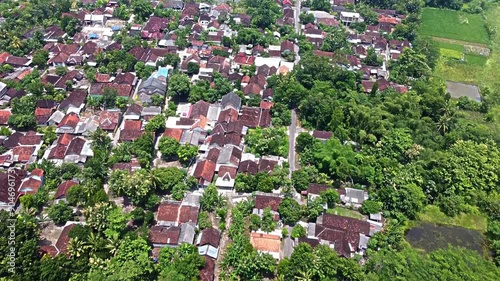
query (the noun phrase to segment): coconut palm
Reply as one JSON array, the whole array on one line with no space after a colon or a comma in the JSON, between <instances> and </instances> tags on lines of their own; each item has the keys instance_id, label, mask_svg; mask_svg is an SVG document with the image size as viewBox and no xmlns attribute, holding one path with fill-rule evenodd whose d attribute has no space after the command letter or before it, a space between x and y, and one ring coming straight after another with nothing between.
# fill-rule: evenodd
<instances>
[{"instance_id":1,"label":"coconut palm","mask_svg":"<svg viewBox=\"0 0 500 281\"><path fill-rule=\"evenodd\" d=\"M113 236L107 239L106 250L107 248L111 255L116 256L117 253L120 245L121 244L121 240L119 238L118 234L114 233Z\"/></svg>"},{"instance_id":2,"label":"coconut palm","mask_svg":"<svg viewBox=\"0 0 500 281\"><path fill-rule=\"evenodd\" d=\"M103 240L97 235L93 232L90 232L88 238L88 245L92 254L98 252L102 248L103 244Z\"/></svg>"},{"instance_id":3,"label":"coconut palm","mask_svg":"<svg viewBox=\"0 0 500 281\"><path fill-rule=\"evenodd\" d=\"M67 248L68 253L70 256L71 257L75 257L77 258L81 256L85 253L88 248L88 245L83 241L76 237L74 238L70 238Z\"/></svg>"},{"instance_id":4,"label":"coconut palm","mask_svg":"<svg viewBox=\"0 0 500 281\"><path fill-rule=\"evenodd\" d=\"M297 278L298 281L312 281L313 273L309 270L305 271L299 271L299 275Z\"/></svg>"}]
</instances>

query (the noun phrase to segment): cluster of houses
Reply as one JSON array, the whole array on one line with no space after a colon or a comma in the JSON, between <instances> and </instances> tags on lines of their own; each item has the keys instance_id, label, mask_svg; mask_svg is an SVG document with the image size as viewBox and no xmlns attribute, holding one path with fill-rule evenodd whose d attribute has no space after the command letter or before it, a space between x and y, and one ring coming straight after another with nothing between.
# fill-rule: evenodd
<instances>
[{"instance_id":1,"label":"cluster of houses","mask_svg":"<svg viewBox=\"0 0 500 281\"><path fill-rule=\"evenodd\" d=\"M213 104L203 101L199 101L193 104L183 104L178 107L177 116L167 118L166 129L163 136L175 139L182 144L196 145L200 148L196 163L191 166L190 173L197 179L200 186L207 186L211 183L222 189L227 189L231 190L234 186L237 173L254 174L261 172L270 172L276 165L281 163L283 159L275 156L269 156L257 157L252 154L244 152L244 137L248 129L258 127L265 128L271 126L271 117L269 108L262 102L260 107L242 106L242 99L234 93L230 93L223 96L220 102Z\"/></svg>"},{"instance_id":2,"label":"cluster of houses","mask_svg":"<svg viewBox=\"0 0 500 281\"><path fill-rule=\"evenodd\" d=\"M274 92L268 87L267 78L275 74L288 74L298 62L299 48L297 42L282 40L279 45L240 45L237 51L223 44L224 38L237 36L237 32L229 24L218 20L225 15L231 18L231 22L247 27L251 24L251 16L233 13L229 4L213 5L172 0L153 1L152 5L176 10L181 13L179 28L191 27L187 48L179 48L177 33L167 30L172 18L152 16L143 24L128 23L112 16L119 1L109 0L107 7L62 14L80 21L82 30L71 37L57 25L29 30L23 35L23 39L32 38L38 30L46 43L43 49L48 52L47 69L41 76L42 82L66 93L63 101L39 100L33 113L39 126L54 126L57 139L51 143L44 143L43 133L35 131L14 131L8 136L0 136L0 141L5 150L0 156L0 168L11 171L0 172L0 182L7 182L14 174L15 203L21 195L36 193L44 184L44 172L38 168L28 172L27 166L45 158L57 164L72 163L82 166L93 154L88 136L99 127L110 135L114 144L134 141L145 133L145 126L151 118L162 113L162 107L153 105L154 95L166 99L170 68L156 66L170 53L180 57L179 70L188 74L190 64L198 64L199 72L190 75L191 81L206 80L215 88L214 74L218 73L232 83L240 85L244 96L229 92L215 103L199 102L178 104L176 115L167 119L163 136L175 139L181 143L199 146L199 154L189 168L189 174L196 178L200 186L207 186L212 183L221 189L233 190L237 174L269 173L284 160L275 156L256 156L244 151L244 138L249 129L270 127ZM409 41L387 40L384 35L391 33L405 17L392 10L374 10L378 16L378 25L368 25L365 32L358 34L349 26L364 19L357 13L348 11L345 4L354 4L354 0L332 0L335 15L321 11L301 10L314 16L314 22L302 25L296 22L297 17L293 2L277 0L285 15L276 24L298 26L300 31L315 48L314 55L332 59L336 58L336 54L320 50L327 35L320 27L345 26L349 32L348 40L352 45L353 55L347 55L341 63L349 70L362 72L362 88L369 93L376 86L379 91L391 88L401 93L407 92L407 86L389 82L388 62L398 59L404 48L411 47ZM381 229L383 220L379 214L373 214L364 221L332 214L323 214L316 222L305 225L307 236L295 239L282 237L280 233L251 232L251 243L257 250L270 254L277 259L289 256L298 242L305 242L312 245L327 244L340 255L346 257L363 254L370 236ZM151 227L149 235L156 257L161 247L175 247L184 242L197 245L200 254L206 257L206 267L202 272L202 280L213 280L215 261L219 256L220 231L211 227L198 232L199 197L189 194L182 202L163 202L156 213L156 225ZM137 36L149 42L149 46L135 46L128 51L137 61L157 69L151 76L140 79L136 73L119 70L114 74L96 73L93 79L86 77L82 66L96 67L101 54L125 48L112 37L128 25L128 36ZM33 53L20 58L5 52L0 55L0 65L11 65L12 71L0 73L1 80L21 81L36 69L33 64ZM11 100L28 95L26 91L8 87L6 83L0 83L0 126L8 126ZM89 100L102 97L108 88L116 92L117 96L128 100L128 105L124 109L102 108L96 109L88 104ZM269 207L279 221L278 207L282 200L280 195L258 193L255 198L255 214L262 215L264 209ZM365 191L348 188L338 190L344 205L356 208L369 197ZM66 235L75 224L66 225L54 246L47 247L45 251L52 254L65 253L69 239ZM66 191L79 182L71 180L62 183L56 192L55 201L65 200ZM363 61L371 47L381 59L382 66L367 66ZM7 187L0 186L0 208L8 209L12 201ZM116 163L111 169L134 171L140 168L139 162L133 160L128 163ZM313 198L331 186L310 184L306 196ZM245 106L245 99L260 95L260 106ZM323 140L329 139L332 133L315 131L313 137ZM61 75L56 74L55 67L67 67L68 71ZM248 66L255 66L255 72L250 74L242 70ZM83 4L94 4L95 0L85 0Z\"/></svg>"},{"instance_id":3,"label":"cluster of houses","mask_svg":"<svg viewBox=\"0 0 500 281\"><path fill-rule=\"evenodd\" d=\"M260 252L269 254L278 260L291 255L294 247L300 243L306 243L314 247L320 244L328 246L337 252L339 256L351 258L357 255L363 256L368 244L370 237L381 230L383 225L383 219L380 213L375 214L359 219L335 214L325 213L317 218L316 222L307 223L299 222L306 230L306 236L298 238L283 237L282 232L277 230L270 233L267 233L260 230L252 232L250 239L252 245ZM255 207L252 213L262 216L264 209L269 208L274 216L275 220L279 221L279 213L278 209L283 199L282 195L263 193L258 192L255 196ZM350 208L354 210L358 209L364 201L368 199L368 193L362 190L351 188L341 188L336 190L339 194L342 207ZM309 199L313 199L320 196L321 193L334 187L324 184L309 184L307 192L305 192Z\"/></svg>"}]
</instances>

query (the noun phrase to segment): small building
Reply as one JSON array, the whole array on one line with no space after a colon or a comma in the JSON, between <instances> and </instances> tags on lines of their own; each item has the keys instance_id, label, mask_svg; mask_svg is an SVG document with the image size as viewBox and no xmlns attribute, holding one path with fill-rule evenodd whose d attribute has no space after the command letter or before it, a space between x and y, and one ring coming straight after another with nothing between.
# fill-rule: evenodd
<instances>
[{"instance_id":1,"label":"small building","mask_svg":"<svg viewBox=\"0 0 500 281\"><path fill-rule=\"evenodd\" d=\"M221 237L220 231L214 228L208 228L201 231L197 239L196 245L198 246L199 255L205 255L214 259L218 259L220 239Z\"/></svg>"}]
</instances>

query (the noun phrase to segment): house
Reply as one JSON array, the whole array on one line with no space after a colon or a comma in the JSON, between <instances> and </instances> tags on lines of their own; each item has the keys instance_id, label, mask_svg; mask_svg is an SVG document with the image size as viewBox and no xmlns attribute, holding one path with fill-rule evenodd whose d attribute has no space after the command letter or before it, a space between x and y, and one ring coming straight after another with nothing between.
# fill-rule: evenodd
<instances>
[{"instance_id":1,"label":"house","mask_svg":"<svg viewBox=\"0 0 500 281\"><path fill-rule=\"evenodd\" d=\"M163 3L163 7L169 9L173 9L178 11L182 11L184 7L184 1L182 0L165 0Z\"/></svg>"},{"instance_id":2,"label":"house","mask_svg":"<svg viewBox=\"0 0 500 281\"><path fill-rule=\"evenodd\" d=\"M197 163L193 175L198 181L198 183L202 186L207 186L211 183L214 176L216 167L216 163L213 162L208 160L204 160Z\"/></svg>"},{"instance_id":3,"label":"house","mask_svg":"<svg viewBox=\"0 0 500 281\"><path fill-rule=\"evenodd\" d=\"M99 25L104 26L106 22L106 17L102 14L86 14L84 17L84 23L88 25Z\"/></svg>"},{"instance_id":4,"label":"house","mask_svg":"<svg viewBox=\"0 0 500 281\"><path fill-rule=\"evenodd\" d=\"M158 225L165 226L177 226L178 224L178 220L180 205L182 203L175 201L168 201L170 202L165 202L160 204L156 215L156 220Z\"/></svg>"},{"instance_id":5,"label":"house","mask_svg":"<svg viewBox=\"0 0 500 281\"><path fill-rule=\"evenodd\" d=\"M265 253L269 254L278 261L280 259L281 241L281 237L278 235L261 233L255 232L251 232L250 242L255 249L260 253Z\"/></svg>"},{"instance_id":6,"label":"house","mask_svg":"<svg viewBox=\"0 0 500 281\"><path fill-rule=\"evenodd\" d=\"M371 227L369 222L342 216L328 214L324 214L317 218L316 223L309 223L308 230L308 238L318 239L320 243L328 243L340 256L351 257L356 253L362 253L367 247L367 245L371 231Z\"/></svg>"},{"instance_id":7,"label":"house","mask_svg":"<svg viewBox=\"0 0 500 281\"><path fill-rule=\"evenodd\" d=\"M221 109L224 110L230 107L236 110L237 111L239 111L241 107L241 98L237 95L235 93L231 92L223 96L221 102Z\"/></svg>"},{"instance_id":8,"label":"house","mask_svg":"<svg viewBox=\"0 0 500 281\"><path fill-rule=\"evenodd\" d=\"M55 247L58 255L59 254L67 254L68 250L68 246L70 239L69 235L68 237L69 232L79 223L73 222L67 222L66 226L63 229L56 242Z\"/></svg>"},{"instance_id":9,"label":"house","mask_svg":"<svg viewBox=\"0 0 500 281\"><path fill-rule=\"evenodd\" d=\"M363 190L351 188L344 188L338 190L340 195L340 198L343 204L356 208L359 208L366 199L367 201L369 197L367 192Z\"/></svg>"},{"instance_id":10,"label":"house","mask_svg":"<svg viewBox=\"0 0 500 281\"><path fill-rule=\"evenodd\" d=\"M54 196L54 204L57 204L62 201L65 202L66 202L66 194L69 189L73 186L78 185L78 182L71 180L66 180L58 186L57 190Z\"/></svg>"},{"instance_id":11,"label":"house","mask_svg":"<svg viewBox=\"0 0 500 281\"><path fill-rule=\"evenodd\" d=\"M154 248L161 248L169 246L169 247L178 246L181 228L177 226L167 226L157 225L150 228L149 233L149 239L153 245Z\"/></svg>"},{"instance_id":12,"label":"house","mask_svg":"<svg viewBox=\"0 0 500 281\"><path fill-rule=\"evenodd\" d=\"M218 258L221 235L220 231L212 227L202 230L198 236L196 244L198 247L198 251L199 255L205 255L214 259Z\"/></svg>"},{"instance_id":13,"label":"house","mask_svg":"<svg viewBox=\"0 0 500 281\"><path fill-rule=\"evenodd\" d=\"M333 186L326 184L309 183L307 190L307 195L309 200L314 200L320 196L322 192L323 192L329 189L333 189Z\"/></svg>"},{"instance_id":14,"label":"house","mask_svg":"<svg viewBox=\"0 0 500 281\"><path fill-rule=\"evenodd\" d=\"M169 201L161 204L158 208L156 219L158 225L167 226L178 226L182 224L191 224L195 226L198 224L199 206L195 204L187 204L183 202L173 201Z\"/></svg>"},{"instance_id":15,"label":"house","mask_svg":"<svg viewBox=\"0 0 500 281\"><path fill-rule=\"evenodd\" d=\"M21 184L27 173L25 170L19 169L11 169L7 171L0 171L0 182L5 183L9 183L0 185L0 210L11 210L15 206L18 195L18 191Z\"/></svg>"},{"instance_id":16,"label":"house","mask_svg":"<svg viewBox=\"0 0 500 281\"><path fill-rule=\"evenodd\" d=\"M36 194L41 186L44 184L44 171L38 168L37 168L29 172L27 177L23 180L18 190L18 199L22 196L28 194Z\"/></svg>"},{"instance_id":17,"label":"house","mask_svg":"<svg viewBox=\"0 0 500 281\"><path fill-rule=\"evenodd\" d=\"M101 129L108 132L115 132L116 129L118 125L121 120L121 111L117 110L105 110L100 112L97 120Z\"/></svg>"},{"instance_id":18,"label":"house","mask_svg":"<svg viewBox=\"0 0 500 281\"><path fill-rule=\"evenodd\" d=\"M217 173L218 177L217 177L215 185L219 188L227 189L231 189L234 187L236 175L237 173L237 168L229 166L220 166Z\"/></svg>"},{"instance_id":19,"label":"house","mask_svg":"<svg viewBox=\"0 0 500 281\"><path fill-rule=\"evenodd\" d=\"M259 127L264 128L271 126L271 117L270 110L256 107L243 107L241 110L241 114L238 120L245 126L249 128L255 128Z\"/></svg>"},{"instance_id":20,"label":"house","mask_svg":"<svg viewBox=\"0 0 500 281\"><path fill-rule=\"evenodd\" d=\"M123 123L123 128L120 132L119 139L120 142L126 142L133 141L142 136L145 132L142 127L142 120L125 120Z\"/></svg>"},{"instance_id":21,"label":"house","mask_svg":"<svg viewBox=\"0 0 500 281\"><path fill-rule=\"evenodd\" d=\"M343 11L340 14L340 19L342 23L346 24L346 25L354 22L358 22L363 21L360 14L359 13Z\"/></svg>"},{"instance_id":22,"label":"house","mask_svg":"<svg viewBox=\"0 0 500 281\"><path fill-rule=\"evenodd\" d=\"M254 175L258 173L258 163L254 161L250 160L243 160L245 161L241 161L237 171L238 173L249 174Z\"/></svg>"},{"instance_id":23,"label":"house","mask_svg":"<svg viewBox=\"0 0 500 281\"><path fill-rule=\"evenodd\" d=\"M156 94L163 96L165 96L166 92L166 82L163 81L157 78L151 77L141 83L137 91L137 93L143 103L151 103L152 101L151 97Z\"/></svg>"},{"instance_id":24,"label":"house","mask_svg":"<svg viewBox=\"0 0 500 281\"><path fill-rule=\"evenodd\" d=\"M333 133L326 131L324 131L314 130L312 134L313 137L322 141L325 142L329 139L332 138L333 134Z\"/></svg>"},{"instance_id":25,"label":"house","mask_svg":"<svg viewBox=\"0 0 500 281\"><path fill-rule=\"evenodd\" d=\"M163 32L167 29L168 24L169 20L168 19L163 17L151 16L141 32L141 37L142 39L153 40L158 40L163 38L164 34Z\"/></svg>"},{"instance_id":26,"label":"house","mask_svg":"<svg viewBox=\"0 0 500 281\"><path fill-rule=\"evenodd\" d=\"M283 199L280 195L268 193L257 192L255 196L255 206L253 210L253 214L256 214L262 217L265 208L270 208L271 212L274 216L274 220L279 220L279 217L278 208L281 203Z\"/></svg>"},{"instance_id":27,"label":"house","mask_svg":"<svg viewBox=\"0 0 500 281\"><path fill-rule=\"evenodd\" d=\"M74 133L80 119L78 115L76 113L72 112L64 116L64 117L58 125L56 131L56 133Z\"/></svg>"},{"instance_id":28,"label":"house","mask_svg":"<svg viewBox=\"0 0 500 281\"><path fill-rule=\"evenodd\" d=\"M139 120L141 116L141 111L142 113L143 108L141 105L137 104L131 104L127 109L124 115L124 119Z\"/></svg>"}]
</instances>

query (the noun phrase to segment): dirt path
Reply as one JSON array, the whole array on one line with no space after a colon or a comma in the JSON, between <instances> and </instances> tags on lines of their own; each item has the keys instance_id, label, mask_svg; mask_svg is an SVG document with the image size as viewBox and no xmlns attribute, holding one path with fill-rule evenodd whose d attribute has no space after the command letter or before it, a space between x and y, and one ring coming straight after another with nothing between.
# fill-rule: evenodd
<instances>
[{"instance_id":1,"label":"dirt path","mask_svg":"<svg viewBox=\"0 0 500 281\"><path fill-rule=\"evenodd\" d=\"M488 46L484 44L471 42L458 40L445 38L439 37L433 37L432 36L433 40L446 43L461 45L467 45L479 47L489 49L489 47Z\"/></svg>"},{"instance_id":2,"label":"dirt path","mask_svg":"<svg viewBox=\"0 0 500 281\"><path fill-rule=\"evenodd\" d=\"M228 231L231 224L232 214L232 207L228 205L227 220L226 227L224 232L223 233L221 238L218 256L215 267L214 274L214 279L215 281L219 281L220 279L220 272L221 274L220 264L230 242L230 240L228 236Z\"/></svg>"}]
</instances>

